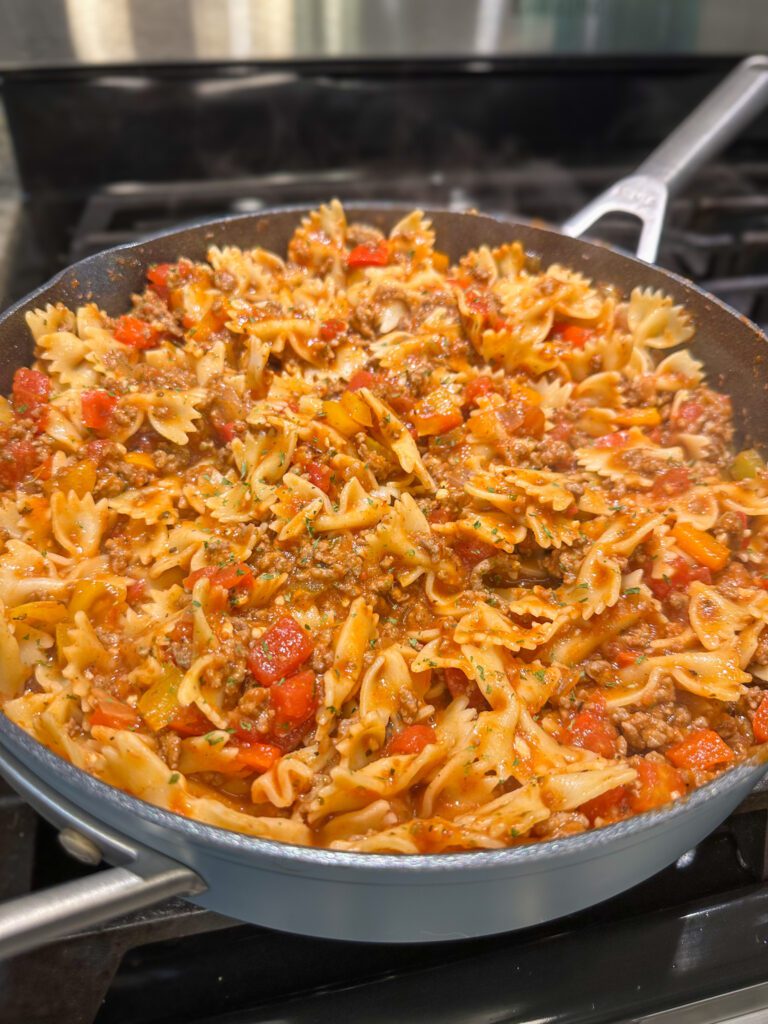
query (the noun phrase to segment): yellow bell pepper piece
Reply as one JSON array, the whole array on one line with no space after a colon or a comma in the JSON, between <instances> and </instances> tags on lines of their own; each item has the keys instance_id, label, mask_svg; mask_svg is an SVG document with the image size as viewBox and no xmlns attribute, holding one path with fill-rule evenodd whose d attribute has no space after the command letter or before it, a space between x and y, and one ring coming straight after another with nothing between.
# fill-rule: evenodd
<instances>
[{"instance_id":1,"label":"yellow bell pepper piece","mask_svg":"<svg viewBox=\"0 0 768 1024\"><path fill-rule=\"evenodd\" d=\"M8 401L5 397L0 396L0 426L7 426L13 423L14 419L13 409Z\"/></svg>"},{"instance_id":2,"label":"yellow bell pepper piece","mask_svg":"<svg viewBox=\"0 0 768 1024\"><path fill-rule=\"evenodd\" d=\"M62 604L56 601L39 600L26 603L9 610L10 618L17 621L27 621L48 624L58 623L67 616L67 608Z\"/></svg>"},{"instance_id":3,"label":"yellow bell pepper piece","mask_svg":"<svg viewBox=\"0 0 768 1024\"><path fill-rule=\"evenodd\" d=\"M766 468L766 463L760 454L754 449L747 449L738 453L735 457L729 468L729 472L732 478L737 481L754 478Z\"/></svg>"},{"instance_id":4,"label":"yellow bell pepper piece","mask_svg":"<svg viewBox=\"0 0 768 1024\"><path fill-rule=\"evenodd\" d=\"M81 579L75 582L68 608L69 613L72 618L77 611L89 611L97 601L107 598L112 602L116 601L119 596L113 586L102 580Z\"/></svg>"},{"instance_id":5,"label":"yellow bell pepper piece","mask_svg":"<svg viewBox=\"0 0 768 1024\"><path fill-rule=\"evenodd\" d=\"M66 467L56 473L53 482L55 486L66 494L73 490L80 499L92 491L96 483L96 465L91 459L85 459L70 466Z\"/></svg>"},{"instance_id":6,"label":"yellow bell pepper piece","mask_svg":"<svg viewBox=\"0 0 768 1024\"><path fill-rule=\"evenodd\" d=\"M660 425L661 421L661 417L658 408L640 408L616 412L615 422L622 426L636 426L640 427L647 426L652 427Z\"/></svg>"},{"instance_id":7,"label":"yellow bell pepper piece","mask_svg":"<svg viewBox=\"0 0 768 1024\"><path fill-rule=\"evenodd\" d=\"M322 404L325 422L336 431L346 437L350 437L364 429L360 422L354 418L340 402L335 400L326 400Z\"/></svg>"},{"instance_id":8,"label":"yellow bell pepper piece","mask_svg":"<svg viewBox=\"0 0 768 1024\"><path fill-rule=\"evenodd\" d=\"M373 421L371 409L361 396L355 392L351 391L345 391L341 398L341 404L351 417L364 427L369 427L373 425Z\"/></svg>"},{"instance_id":9,"label":"yellow bell pepper piece","mask_svg":"<svg viewBox=\"0 0 768 1024\"><path fill-rule=\"evenodd\" d=\"M162 676L145 691L138 702L138 709L147 724L156 732L166 727L180 708L177 694L182 675L179 669L174 666L164 665Z\"/></svg>"}]
</instances>

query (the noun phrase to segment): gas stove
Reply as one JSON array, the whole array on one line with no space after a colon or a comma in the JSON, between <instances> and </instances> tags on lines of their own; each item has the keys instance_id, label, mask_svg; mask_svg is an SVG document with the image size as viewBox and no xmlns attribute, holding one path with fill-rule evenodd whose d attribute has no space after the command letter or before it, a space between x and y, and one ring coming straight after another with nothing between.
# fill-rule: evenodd
<instances>
[{"instance_id":1,"label":"gas stove","mask_svg":"<svg viewBox=\"0 0 768 1024\"><path fill-rule=\"evenodd\" d=\"M277 205L379 199L559 223L638 162L717 80L732 60L669 56L626 59L440 61L297 63L55 68L40 66L7 74L3 91L23 195L16 229L5 241L4 304L18 297L73 260L170 226ZM419 1020L444 1024L551 1021L563 1024L616 1024L620 1022L764 1020L768 1011L768 792L758 790L719 829L669 868L626 893L572 917L506 935L429 946L379 946L310 939L244 925L175 899L0 965L0 1024L154 1024L236 1024L364 1020L369 1024ZM671 208L659 262L695 280L764 326L768 323L768 121L764 117L719 161L702 172ZM9 790L0 788L0 898L46 887L85 871L60 849L54 831ZM600 225L601 239L631 249L636 226L617 219Z\"/></svg>"}]
</instances>

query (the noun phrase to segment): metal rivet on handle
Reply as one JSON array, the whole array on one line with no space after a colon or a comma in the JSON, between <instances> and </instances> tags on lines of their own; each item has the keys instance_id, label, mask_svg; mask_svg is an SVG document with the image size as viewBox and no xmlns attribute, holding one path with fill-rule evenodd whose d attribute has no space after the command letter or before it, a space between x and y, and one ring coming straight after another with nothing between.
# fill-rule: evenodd
<instances>
[{"instance_id":1,"label":"metal rivet on handle","mask_svg":"<svg viewBox=\"0 0 768 1024\"><path fill-rule=\"evenodd\" d=\"M58 835L59 843L68 854L80 862L93 866L100 864L103 858L101 852L94 842L72 828L63 828Z\"/></svg>"}]
</instances>

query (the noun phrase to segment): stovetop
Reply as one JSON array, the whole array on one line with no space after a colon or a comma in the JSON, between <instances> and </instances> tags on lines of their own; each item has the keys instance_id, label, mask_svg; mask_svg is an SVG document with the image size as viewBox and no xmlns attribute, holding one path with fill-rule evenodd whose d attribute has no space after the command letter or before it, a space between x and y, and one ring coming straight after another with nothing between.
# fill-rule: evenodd
<instances>
[{"instance_id":1,"label":"stovetop","mask_svg":"<svg viewBox=\"0 0 768 1024\"><path fill-rule=\"evenodd\" d=\"M4 91L24 195L19 231L6 243L5 305L74 259L176 224L284 204L313 204L335 195L345 200L391 199L406 204L480 210L557 224L634 164L718 78L722 62L661 66L500 69L402 69L397 73L345 67L337 74L304 67L270 71L143 69L10 76ZM758 791L712 835L664 871L626 893L567 919L491 938L421 946L379 946L310 939L242 925L176 899L0 965L0 1024L255 1024L259 1022L390 1022L614 1024L633 1021L718 1022L768 1008L768 794ZM702 172L672 207L660 257L661 264L691 277L758 322L768 325L768 122L764 119L730 155ZM57 883L85 870L65 856L52 829L9 790L0 788L0 899ZM600 226L601 237L630 249L636 227L616 219ZM362 104L367 116L347 124Z\"/></svg>"}]
</instances>

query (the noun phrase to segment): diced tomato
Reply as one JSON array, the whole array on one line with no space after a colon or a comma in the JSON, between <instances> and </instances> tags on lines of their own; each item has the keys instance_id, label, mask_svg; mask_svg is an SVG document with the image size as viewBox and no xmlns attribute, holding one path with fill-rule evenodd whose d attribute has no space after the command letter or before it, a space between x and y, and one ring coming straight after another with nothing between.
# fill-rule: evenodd
<instances>
[{"instance_id":1,"label":"diced tomato","mask_svg":"<svg viewBox=\"0 0 768 1024\"><path fill-rule=\"evenodd\" d=\"M419 754L427 745L436 743L436 736L434 731L429 725L419 723L405 727L393 737L385 750L390 755Z\"/></svg>"},{"instance_id":2,"label":"diced tomato","mask_svg":"<svg viewBox=\"0 0 768 1024\"><path fill-rule=\"evenodd\" d=\"M312 461L307 464L306 469L307 476L311 483L316 486L325 493L328 493L330 489L330 483L332 472L330 467L321 463Z\"/></svg>"},{"instance_id":3,"label":"diced tomato","mask_svg":"<svg viewBox=\"0 0 768 1024\"><path fill-rule=\"evenodd\" d=\"M618 652L615 659L617 664L620 668L634 664L638 656L638 652L631 650L623 650Z\"/></svg>"},{"instance_id":4,"label":"diced tomato","mask_svg":"<svg viewBox=\"0 0 768 1024\"><path fill-rule=\"evenodd\" d=\"M448 391L441 388L429 394L417 402L413 409L413 420L418 437L442 435L459 426L464 422L461 409L455 396Z\"/></svg>"},{"instance_id":5,"label":"diced tomato","mask_svg":"<svg viewBox=\"0 0 768 1024\"><path fill-rule=\"evenodd\" d=\"M686 467L676 467L661 473L656 479L652 488L652 496L657 500L675 497L687 491L690 487L690 477Z\"/></svg>"},{"instance_id":6,"label":"diced tomato","mask_svg":"<svg viewBox=\"0 0 768 1024\"><path fill-rule=\"evenodd\" d=\"M497 549L483 541L476 539L462 538L453 545L453 551L462 563L468 568L472 568L480 562L490 557L495 554Z\"/></svg>"},{"instance_id":7,"label":"diced tomato","mask_svg":"<svg viewBox=\"0 0 768 1024\"><path fill-rule=\"evenodd\" d=\"M615 727L605 715L600 707L591 706L579 712L564 730L564 741L580 748L589 750L607 759L615 758L616 753L616 741L618 737L618 733Z\"/></svg>"},{"instance_id":8,"label":"diced tomato","mask_svg":"<svg viewBox=\"0 0 768 1024\"><path fill-rule=\"evenodd\" d=\"M51 382L49 377L42 372L24 367L15 370L12 388L13 405L16 412L22 415L37 412L39 408L48 402L51 389Z\"/></svg>"},{"instance_id":9,"label":"diced tomato","mask_svg":"<svg viewBox=\"0 0 768 1024\"><path fill-rule=\"evenodd\" d=\"M180 735L185 737L205 735L213 729L213 725L210 721L196 705L192 704L187 706L180 706L168 723L169 728Z\"/></svg>"},{"instance_id":10,"label":"diced tomato","mask_svg":"<svg viewBox=\"0 0 768 1024\"><path fill-rule=\"evenodd\" d=\"M263 685L269 685L293 672L305 662L314 649L314 644L307 632L290 616L286 615L278 619L263 635L250 650L247 656L248 668L256 680Z\"/></svg>"},{"instance_id":11,"label":"diced tomato","mask_svg":"<svg viewBox=\"0 0 768 1024\"><path fill-rule=\"evenodd\" d=\"M652 810L670 802L675 797L684 794L686 787L679 774L673 766L665 762L642 759L636 765L637 777L629 790L629 804L633 813L640 813Z\"/></svg>"},{"instance_id":12,"label":"diced tomato","mask_svg":"<svg viewBox=\"0 0 768 1024\"><path fill-rule=\"evenodd\" d=\"M598 818L607 823L617 821L629 816L628 789L624 785L609 790L597 797L590 800L579 806L578 811L587 816L593 825Z\"/></svg>"},{"instance_id":13,"label":"diced tomato","mask_svg":"<svg viewBox=\"0 0 768 1024\"><path fill-rule=\"evenodd\" d=\"M128 603L132 604L138 602L144 595L146 587L146 581L141 579L135 579L130 583L128 584L126 596Z\"/></svg>"},{"instance_id":14,"label":"diced tomato","mask_svg":"<svg viewBox=\"0 0 768 1024\"><path fill-rule=\"evenodd\" d=\"M117 341L140 350L144 350L154 347L159 343L161 332L154 326L131 315L125 315L118 318L114 330L114 336Z\"/></svg>"},{"instance_id":15,"label":"diced tomato","mask_svg":"<svg viewBox=\"0 0 768 1024\"><path fill-rule=\"evenodd\" d=\"M627 431L619 431L606 434L594 440L594 447L601 448L619 448L623 447L627 444L629 436Z\"/></svg>"},{"instance_id":16,"label":"diced tomato","mask_svg":"<svg viewBox=\"0 0 768 1024\"><path fill-rule=\"evenodd\" d=\"M10 440L0 444L0 487L13 487L27 476L39 463L39 456L32 443L26 440Z\"/></svg>"},{"instance_id":17,"label":"diced tomato","mask_svg":"<svg viewBox=\"0 0 768 1024\"><path fill-rule=\"evenodd\" d=\"M684 429L690 429L697 421L701 419L704 413L704 408L702 404L694 400L689 400L681 404L676 411L675 416L675 421Z\"/></svg>"},{"instance_id":18,"label":"diced tomato","mask_svg":"<svg viewBox=\"0 0 768 1024\"><path fill-rule=\"evenodd\" d=\"M81 401L81 410L84 424L91 429L104 431L108 429L111 423L112 415L117 404L117 397L103 390L91 390L82 392Z\"/></svg>"},{"instance_id":19,"label":"diced tomato","mask_svg":"<svg viewBox=\"0 0 768 1024\"><path fill-rule=\"evenodd\" d=\"M220 439L227 444L231 442L237 435L234 422L228 422L220 423L212 421L215 430Z\"/></svg>"},{"instance_id":20,"label":"diced tomato","mask_svg":"<svg viewBox=\"0 0 768 1024\"><path fill-rule=\"evenodd\" d=\"M761 743L768 742L768 696L765 696L756 710L752 722L753 733L756 742Z\"/></svg>"},{"instance_id":21,"label":"diced tomato","mask_svg":"<svg viewBox=\"0 0 768 1024\"><path fill-rule=\"evenodd\" d=\"M315 675L312 671L306 670L275 684L270 688L270 703L275 711L277 720L285 720L294 724L305 721L313 712L316 704L316 682Z\"/></svg>"},{"instance_id":22,"label":"diced tomato","mask_svg":"<svg viewBox=\"0 0 768 1024\"><path fill-rule=\"evenodd\" d=\"M168 263L161 263L153 266L147 271L147 277L150 288L166 301L169 294L169 273L172 268L172 264Z\"/></svg>"},{"instance_id":23,"label":"diced tomato","mask_svg":"<svg viewBox=\"0 0 768 1024\"><path fill-rule=\"evenodd\" d=\"M279 760L283 753L279 747L273 744L264 742L254 742L246 745L239 745L236 761L243 767L261 774L267 771Z\"/></svg>"},{"instance_id":24,"label":"diced tomato","mask_svg":"<svg viewBox=\"0 0 768 1024\"><path fill-rule=\"evenodd\" d=\"M559 323L554 325L550 337L560 339L577 348L583 348L586 344L594 335L594 330L582 327L572 324Z\"/></svg>"},{"instance_id":25,"label":"diced tomato","mask_svg":"<svg viewBox=\"0 0 768 1024\"><path fill-rule=\"evenodd\" d=\"M678 557L674 560L672 573L664 577L658 579L650 576L650 567L646 567L646 580L655 597L660 600L665 600L675 590L687 590L692 581L700 581L710 585L712 581L711 571L707 567L694 565L682 558Z\"/></svg>"},{"instance_id":26,"label":"diced tomato","mask_svg":"<svg viewBox=\"0 0 768 1024\"><path fill-rule=\"evenodd\" d=\"M330 319L321 323L318 334L321 340L326 341L332 341L340 334L345 331L347 326L344 320L338 319Z\"/></svg>"},{"instance_id":27,"label":"diced tomato","mask_svg":"<svg viewBox=\"0 0 768 1024\"><path fill-rule=\"evenodd\" d=\"M195 570L185 578L184 585L191 590L199 578L206 577L210 578L212 585L220 586L228 590L249 587L253 584L252 571L246 563L234 563L222 567L208 566Z\"/></svg>"},{"instance_id":28,"label":"diced tomato","mask_svg":"<svg viewBox=\"0 0 768 1024\"><path fill-rule=\"evenodd\" d=\"M720 765L727 764L735 760L734 752L718 733L711 729L700 729L691 733L678 743L669 748L666 753L667 758L677 767L693 770L708 770Z\"/></svg>"},{"instance_id":29,"label":"diced tomato","mask_svg":"<svg viewBox=\"0 0 768 1024\"><path fill-rule=\"evenodd\" d=\"M351 391L356 391L362 388L370 388L376 385L380 380L379 375L364 369L360 369L353 374L348 383L347 389Z\"/></svg>"},{"instance_id":30,"label":"diced tomato","mask_svg":"<svg viewBox=\"0 0 768 1024\"><path fill-rule=\"evenodd\" d=\"M372 266L386 266L389 261L390 251L388 241L382 240L376 243L367 243L355 246L347 256L347 266L351 269Z\"/></svg>"},{"instance_id":31,"label":"diced tomato","mask_svg":"<svg viewBox=\"0 0 768 1024\"><path fill-rule=\"evenodd\" d=\"M488 394L495 390L495 383L491 377L485 375L481 375L469 381L465 387L464 392L464 404L476 404L478 398Z\"/></svg>"},{"instance_id":32,"label":"diced tomato","mask_svg":"<svg viewBox=\"0 0 768 1024\"><path fill-rule=\"evenodd\" d=\"M90 716L90 726L104 726L116 729L135 729L139 727L140 721L138 713L130 706L112 697L104 696L98 700L94 709Z\"/></svg>"}]
</instances>

